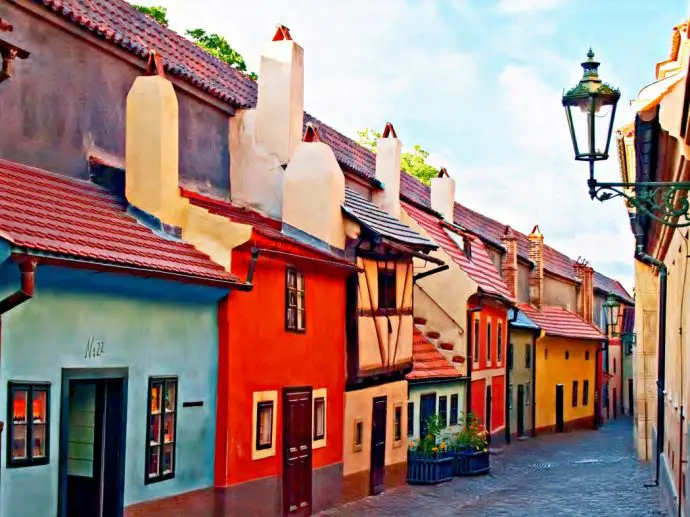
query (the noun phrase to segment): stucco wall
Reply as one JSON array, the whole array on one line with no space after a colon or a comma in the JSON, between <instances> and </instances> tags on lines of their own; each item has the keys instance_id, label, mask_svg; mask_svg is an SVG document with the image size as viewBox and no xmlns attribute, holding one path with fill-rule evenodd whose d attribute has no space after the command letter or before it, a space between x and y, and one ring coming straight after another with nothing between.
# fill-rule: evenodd
<instances>
[{"instance_id":1,"label":"stucco wall","mask_svg":"<svg viewBox=\"0 0 690 517\"><path fill-rule=\"evenodd\" d=\"M387 396L386 444L385 465L393 465L405 462L407 457L407 414L408 386L407 381L398 381L360 390L345 392L344 447L344 467L343 474L346 476L370 469L371 453L371 442L373 399L376 397ZM400 442L394 442L394 407L398 404L402 404L402 438ZM363 425L362 447L359 451L354 450L355 419L361 419Z\"/></svg>"},{"instance_id":2,"label":"stucco wall","mask_svg":"<svg viewBox=\"0 0 690 517\"><path fill-rule=\"evenodd\" d=\"M178 287L168 283L110 275L98 275L40 266L36 276L37 292L34 298L5 314L2 319L2 360L0 368L0 414L5 416L7 409L7 380L46 381L51 383L50 464L7 470L4 452L2 466L2 516L9 517L56 515L57 506L62 368L128 368L124 505L213 486L213 474L217 348L217 301L194 302L195 292L192 287L178 291L175 299L165 296ZM178 375L177 470L175 479L149 485L144 484L145 443L147 424L148 378L157 375ZM101 357L85 359L85 346L90 337L104 342L104 353ZM0 285L0 296L16 288L16 274L8 275L5 267ZM203 407L182 408L182 401L203 401ZM3 435L3 452L8 438L7 430Z\"/></svg>"},{"instance_id":3,"label":"stucco wall","mask_svg":"<svg viewBox=\"0 0 690 517\"><path fill-rule=\"evenodd\" d=\"M519 303L529 303L529 282L530 268L526 265L518 261L518 293L517 295Z\"/></svg>"},{"instance_id":4,"label":"stucco wall","mask_svg":"<svg viewBox=\"0 0 690 517\"><path fill-rule=\"evenodd\" d=\"M562 307L576 313L578 308L577 297L577 291L575 283L568 283L562 279L544 275L544 304L547 305Z\"/></svg>"},{"instance_id":5,"label":"stucco wall","mask_svg":"<svg viewBox=\"0 0 690 517\"><path fill-rule=\"evenodd\" d=\"M543 428L552 429L556 424L556 384L563 384L563 391L564 421L566 425L570 422L587 418L591 418L593 422L595 403L595 384L596 350L600 345L596 342L546 336L538 339L535 356L536 362L536 398L535 403L537 408L536 423L537 429ZM572 406L572 391L573 381L578 381L577 407ZM589 383L589 391L588 404L583 406L583 384L586 379ZM569 354L569 359L566 359L566 350ZM586 352L589 352L589 359L586 359Z\"/></svg>"},{"instance_id":6,"label":"stucco wall","mask_svg":"<svg viewBox=\"0 0 690 517\"><path fill-rule=\"evenodd\" d=\"M128 91L136 77L143 74L144 70L72 35L40 18L19 9L10 2L3 2L0 6L0 17L14 24L14 31L2 37L32 53L28 59L15 61L15 73L12 79L3 83L0 108L4 122L0 128L0 157L83 179L88 178L87 158L93 154L122 165L124 161L125 131L125 102ZM230 182L229 171L230 163L228 114L176 88L179 102L180 124L180 183L220 195L228 195Z\"/></svg>"},{"instance_id":7,"label":"stucco wall","mask_svg":"<svg viewBox=\"0 0 690 517\"><path fill-rule=\"evenodd\" d=\"M509 340L513 347L513 367L509 373L509 381L512 388L512 406L509 411L510 417L510 431L513 435L517 432L518 385L525 385L524 418L523 422L525 431L531 430L532 426L531 400L533 387L532 384L532 368L526 368L526 350L528 346L533 348L533 333L518 329L510 331ZM531 365L534 365L534 349L532 349L531 356Z\"/></svg>"},{"instance_id":8,"label":"stucco wall","mask_svg":"<svg viewBox=\"0 0 690 517\"><path fill-rule=\"evenodd\" d=\"M439 397L443 396L447 396L447 417L449 424L443 432L444 436L449 436L460 431L464 416L466 400L466 381L457 381L449 383L410 384L409 391L409 402L413 403L414 407L413 434L409 437L412 439L419 439L420 425L420 420L421 396L434 393L437 395L436 401L437 415L439 407ZM458 394L458 425L450 425L450 413L451 395Z\"/></svg>"}]
</instances>

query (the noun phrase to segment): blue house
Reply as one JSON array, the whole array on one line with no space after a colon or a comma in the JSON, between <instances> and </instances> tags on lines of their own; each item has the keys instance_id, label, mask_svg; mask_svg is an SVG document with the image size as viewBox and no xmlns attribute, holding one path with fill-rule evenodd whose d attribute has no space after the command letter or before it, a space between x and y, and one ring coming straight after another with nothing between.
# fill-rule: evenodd
<instances>
[{"instance_id":1,"label":"blue house","mask_svg":"<svg viewBox=\"0 0 690 517\"><path fill-rule=\"evenodd\" d=\"M136 219L122 200L99 186L0 159L0 312L1 316L0 415L7 415L2 440L0 511L3 517L122 515L124 507L196 490L200 497L212 497L215 432L215 409L218 351L218 302L232 289L250 288L202 253L156 227L154 218Z\"/></svg>"}]
</instances>

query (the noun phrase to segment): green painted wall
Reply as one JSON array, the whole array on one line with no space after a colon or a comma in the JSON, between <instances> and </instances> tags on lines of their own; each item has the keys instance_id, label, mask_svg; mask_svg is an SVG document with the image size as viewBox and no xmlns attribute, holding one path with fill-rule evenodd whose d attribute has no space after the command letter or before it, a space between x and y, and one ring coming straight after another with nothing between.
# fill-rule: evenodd
<instances>
[{"instance_id":1,"label":"green painted wall","mask_svg":"<svg viewBox=\"0 0 690 517\"><path fill-rule=\"evenodd\" d=\"M195 288L172 283L113 275L86 273L40 266L36 278L37 291L35 297L2 316L2 358L0 368L0 419L5 421L7 413L7 384L8 380L45 381L51 382L50 415L50 464L43 466L6 469L7 425L2 437L2 481L0 512L4 517L55 516L58 502L59 436L62 368L127 368L128 372L124 505L213 486L217 360L217 304L215 300L199 299ZM144 485L148 377L174 375L179 376L176 477L167 481ZM17 288L16 265L7 265L0 269L0 298ZM90 338L104 341L104 353L100 358L84 359L85 345ZM203 407L182 408L183 401L203 401Z\"/></svg>"},{"instance_id":2,"label":"green painted wall","mask_svg":"<svg viewBox=\"0 0 690 517\"><path fill-rule=\"evenodd\" d=\"M432 393L436 393L437 397L436 406L438 412L439 405L438 398L445 395L448 401L448 420L450 420L450 400L452 394L458 394L458 419L460 423L464 414L466 394L466 381L456 381L448 383L409 384L409 396L408 400L414 404L414 412L413 431L409 438L414 439L419 439L420 425L419 419L420 411L420 399L421 395ZM446 430L447 433L456 433L460 431L460 425L448 426Z\"/></svg>"},{"instance_id":3,"label":"green painted wall","mask_svg":"<svg viewBox=\"0 0 690 517\"><path fill-rule=\"evenodd\" d=\"M509 341L513 346L513 367L509 372L509 387L512 386L511 393L511 403L509 407L510 421L510 429L511 435L515 435L518 429L517 425L518 401L518 386L523 384L525 392L524 423L525 434L528 434L532 427L532 404L531 400L533 393L534 386L532 384L532 368L527 368L526 358L527 350L527 346L532 347L531 364L533 366L534 362L533 333L515 329L510 331L509 337Z\"/></svg>"}]
</instances>

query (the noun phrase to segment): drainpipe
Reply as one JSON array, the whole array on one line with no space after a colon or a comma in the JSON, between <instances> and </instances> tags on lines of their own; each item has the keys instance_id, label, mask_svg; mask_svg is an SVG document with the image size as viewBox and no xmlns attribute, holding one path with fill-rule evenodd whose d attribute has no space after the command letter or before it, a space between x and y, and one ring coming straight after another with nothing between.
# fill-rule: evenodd
<instances>
[{"instance_id":1,"label":"drainpipe","mask_svg":"<svg viewBox=\"0 0 690 517\"><path fill-rule=\"evenodd\" d=\"M472 323L472 314L481 311L482 307L482 296L480 292L478 299L478 303L476 307L467 309L467 321L466 325L467 331L466 347L467 367L467 374L468 382L466 392L466 417L471 411L472 378L472 367L474 359L472 354L473 348L472 344L475 338L474 333L474 327Z\"/></svg>"},{"instance_id":2,"label":"drainpipe","mask_svg":"<svg viewBox=\"0 0 690 517\"><path fill-rule=\"evenodd\" d=\"M666 265L661 261L654 257L642 251L642 246L638 245L638 250L636 253L635 258L640 261L651 266L658 268L660 281L659 286L659 319L657 391L657 435L656 462L654 486L659 486L660 468L660 457L663 452L664 434L664 397L663 392L665 388L665 358L666 336L667 280L668 273Z\"/></svg>"},{"instance_id":3,"label":"drainpipe","mask_svg":"<svg viewBox=\"0 0 690 517\"><path fill-rule=\"evenodd\" d=\"M532 418L532 432L531 434L533 438L537 436L536 415L536 375L537 353L537 340L541 335L541 331L533 331L532 350L532 360L531 364L532 368L532 389L530 394L532 407L531 406Z\"/></svg>"},{"instance_id":4,"label":"drainpipe","mask_svg":"<svg viewBox=\"0 0 690 517\"><path fill-rule=\"evenodd\" d=\"M595 374L594 378L595 382L594 421L594 429L597 430L601 427L602 402L603 398L602 390L603 386L603 353L605 349L605 342L602 341L597 348L595 352Z\"/></svg>"},{"instance_id":5,"label":"drainpipe","mask_svg":"<svg viewBox=\"0 0 690 517\"><path fill-rule=\"evenodd\" d=\"M510 332L511 324L517 320L518 310L516 307L512 307L513 313L512 318L508 320L508 341L507 345L510 349L511 352L506 359L506 370L505 393L505 437L507 445L511 443L510 414L510 402L511 394L509 393L510 379L510 367L509 360L513 357L514 351L510 338ZM513 365L514 367L514 360Z\"/></svg>"}]
</instances>

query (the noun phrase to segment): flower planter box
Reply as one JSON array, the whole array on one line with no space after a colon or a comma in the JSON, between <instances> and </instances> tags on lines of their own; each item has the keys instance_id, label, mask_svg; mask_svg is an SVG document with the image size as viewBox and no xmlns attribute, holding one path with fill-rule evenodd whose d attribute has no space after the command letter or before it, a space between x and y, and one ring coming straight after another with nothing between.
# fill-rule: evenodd
<instances>
[{"instance_id":1,"label":"flower planter box","mask_svg":"<svg viewBox=\"0 0 690 517\"><path fill-rule=\"evenodd\" d=\"M447 453L441 453L434 457L426 456L410 452L408 453L407 474L407 482L410 484L435 484L451 480L453 473L453 456Z\"/></svg>"},{"instance_id":2,"label":"flower planter box","mask_svg":"<svg viewBox=\"0 0 690 517\"><path fill-rule=\"evenodd\" d=\"M490 458L489 451L474 451L467 450L463 451L455 451L451 453L453 456L453 476L470 476L486 474L490 471Z\"/></svg>"}]
</instances>

